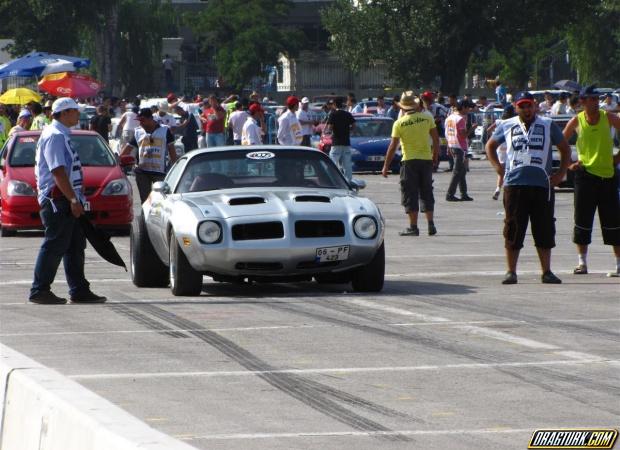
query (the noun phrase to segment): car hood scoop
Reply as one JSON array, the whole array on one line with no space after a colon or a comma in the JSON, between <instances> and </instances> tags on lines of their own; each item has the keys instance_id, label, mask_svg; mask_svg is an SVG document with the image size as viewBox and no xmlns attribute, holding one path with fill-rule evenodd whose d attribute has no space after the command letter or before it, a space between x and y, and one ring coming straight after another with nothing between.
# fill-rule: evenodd
<instances>
[{"instance_id":1,"label":"car hood scoop","mask_svg":"<svg viewBox=\"0 0 620 450\"><path fill-rule=\"evenodd\" d=\"M298 202L311 202L330 203L331 199L330 198L326 196L316 195L299 195L295 197L295 201Z\"/></svg>"},{"instance_id":2,"label":"car hood scoop","mask_svg":"<svg viewBox=\"0 0 620 450\"><path fill-rule=\"evenodd\" d=\"M249 196L247 197L234 197L229 199L228 203L230 206L247 205L261 204L267 202L263 197L253 196Z\"/></svg>"}]
</instances>

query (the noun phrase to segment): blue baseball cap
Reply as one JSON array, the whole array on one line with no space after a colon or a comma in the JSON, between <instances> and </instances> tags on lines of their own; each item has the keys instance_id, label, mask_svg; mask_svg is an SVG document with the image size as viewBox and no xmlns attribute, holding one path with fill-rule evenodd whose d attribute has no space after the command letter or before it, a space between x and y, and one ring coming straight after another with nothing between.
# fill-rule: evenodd
<instances>
[{"instance_id":1,"label":"blue baseball cap","mask_svg":"<svg viewBox=\"0 0 620 450\"><path fill-rule=\"evenodd\" d=\"M585 87L580 91L579 97L582 98L593 97L597 97L598 99L599 93L596 92L597 88L596 85L590 85Z\"/></svg>"},{"instance_id":2,"label":"blue baseball cap","mask_svg":"<svg viewBox=\"0 0 620 450\"><path fill-rule=\"evenodd\" d=\"M534 98L534 97L530 92L526 91L522 91L517 93L514 99L515 106L516 105L517 105L521 102L528 102L533 103L535 99Z\"/></svg>"}]
</instances>

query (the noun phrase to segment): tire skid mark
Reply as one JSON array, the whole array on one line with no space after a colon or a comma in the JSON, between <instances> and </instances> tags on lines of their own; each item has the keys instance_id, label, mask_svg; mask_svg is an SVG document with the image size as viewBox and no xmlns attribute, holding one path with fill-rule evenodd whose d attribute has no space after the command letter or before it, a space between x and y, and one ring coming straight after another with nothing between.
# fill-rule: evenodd
<instances>
[{"instance_id":1,"label":"tire skid mark","mask_svg":"<svg viewBox=\"0 0 620 450\"><path fill-rule=\"evenodd\" d=\"M441 296L429 296L421 294L412 294L402 290L394 290L411 297L412 301L419 302L433 306L442 306L451 309L461 310L489 315L494 317L519 321L534 325L542 324L546 327L554 328L564 331L578 330L593 335L597 335L605 339L620 343L620 333L572 322L549 322L541 321L539 316L535 316L517 311L484 306L460 302L456 302L452 299ZM506 303L500 306L507 307Z\"/></svg>"},{"instance_id":2,"label":"tire skid mark","mask_svg":"<svg viewBox=\"0 0 620 450\"><path fill-rule=\"evenodd\" d=\"M471 349L461 350L453 344L436 339L432 339L425 337L418 337L410 330L403 332L356 323L315 312L307 310L297 305L271 304L265 303L265 306L275 309L313 318L320 321L336 324L356 330L375 334L403 341L419 344L467 358L477 362L488 362L489 358L473 352ZM552 392L583 404L600 407L590 404L582 398L572 394L567 390L547 382L543 382L518 373L514 370L505 368L494 368L499 372L523 382L536 386L546 391ZM531 373L536 373L556 381L561 380L579 386L609 394L610 390L608 385L597 386L585 378L565 374L560 372L542 368L532 368ZM327 302L313 303L329 310L335 304ZM607 411L615 414L617 412Z\"/></svg>"},{"instance_id":3,"label":"tire skid mark","mask_svg":"<svg viewBox=\"0 0 620 450\"><path fill-rule=\"evenodd\" d=\"M313 409L355 429L363 431L393 431L379 423L352 412L328 397L332 397L345 403L391 417L410 417L405 414L370 402L366 400L305 378L296 374L282 373L261 373L256 375L277 389L300 401ZM212 331L190 331L189 333L223 353L248 370L264 372L277 369L228 339ZM150 305L135 305L140 309L177 327L188 329L197 329L201 328L198 324L156 306ZM408 442L412 438L397 435L383 435L377 436L383 439Z\"/></svg>"},{"instance_id":4,"label":"tire skid mark","mask_svg":"<svg viewBox=\"0 0 620 450\"><path fill-rule=\"evenodd\" d=\"M189 338L189 336L180 331L174 330L166 325L155 320L133 309L121 304L111 304L107 307L116 313L124 316L130 320L144 326L148 329L154 330L159 332L159 334L175 338Z\"/></svg>"}]
</instances>

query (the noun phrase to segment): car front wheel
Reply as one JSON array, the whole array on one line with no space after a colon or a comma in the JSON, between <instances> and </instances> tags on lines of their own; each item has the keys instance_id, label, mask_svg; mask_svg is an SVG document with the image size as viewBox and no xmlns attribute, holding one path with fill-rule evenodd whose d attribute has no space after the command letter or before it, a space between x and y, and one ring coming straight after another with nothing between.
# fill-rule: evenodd
<instances>
[{"instance_id":1,"label":"car front wheel","mask_svg":"<svg viewBox=\"0 0 620 450\"><path fill-rule=\"evenodd\" d=\"M176 296L195 296L200 295L202 288L203 275L192 267L183 251L180 247L177 241L173 230L170 236L169 247L170 256L169 265L169 280L172 293Z\"/></svg>"},{"instance_id":2,"label":"car front wheel","mask_svg":"<svg viewBox=\"0 0 620 450\"><path fill-rule=\"evenodd\" d=\"M353 273L352 280L352 286L354 291L359 292L378 292L382 290L384 282L385 268L385 255L384 244L382 243L371 261L366 265L358 269Z\"/></svg>"},{"instance_id":3,"label":"car front wheel","mask_svg":"<svg viewBox=\"0 0 620 450\"><path fill-rule=\"evenodd\" d=\"M130 235L130 270L133 283L138 287L165 287L168 283L167 270L166 266L162 263L155 251L150 241L146 228L144 217L142 213L132 224Z\"/></svg>"}]
</instances>

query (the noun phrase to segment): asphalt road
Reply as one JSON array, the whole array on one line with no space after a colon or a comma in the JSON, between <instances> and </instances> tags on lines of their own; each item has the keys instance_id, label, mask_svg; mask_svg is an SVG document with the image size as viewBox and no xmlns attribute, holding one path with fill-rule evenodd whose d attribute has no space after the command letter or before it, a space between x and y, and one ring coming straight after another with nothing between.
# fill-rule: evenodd
<instances>
[{"instance_id":1,"label":"asphalt road","mask_svg":"<svg viewBox=\"0 0 620 450\"><path fill-rule=\"evenodd\" d=\"M450 174L438 173L435 179L437 236L429 237L422 219L420 237L398 237L397 232L407 224L399 203L398 178L363 175L369 186L363 193L379 204L387 220L385 290L379 295L351 294L348 286L312 284L242 285L219 284L206 277L202 295L194 298L174 298L168 289L137 289L123 270L103 262L88 248L87 273L94 291L110 298L105 305L42 306L26 304L35 256L42 238L39 232L0 239L1 269L0 342L75 380L158 429L201 449L402 449L523 449L535 428L617 426L620 419L620 283L604 276L613 265L611 248L602 246L599 228L595 231L589 259L590 276L571 275L577 259L571 241L573 192L560 192L556 197L557 244L552 260L553 269L565 282L561 285L541 285L537 258L529 235L519 263L519 285L501 286L504 269L501 202L490 200L495 178L486 161L474 161L468 179L474 202L450 203L443 201ZM128 237L118 237L113 240L128 262ZM56 294L67 294L62 268L54 287Z\"/></svg>"}]
</instances>

